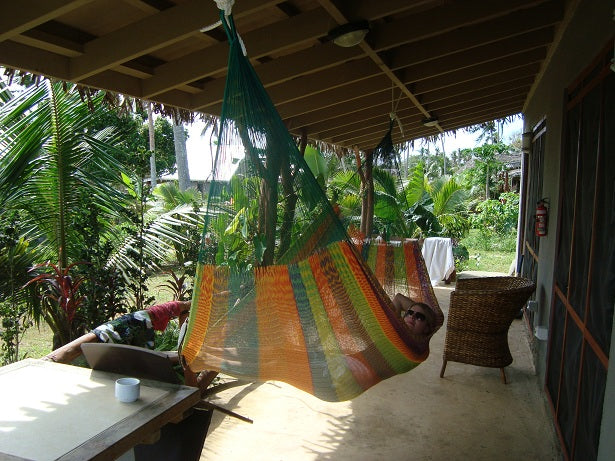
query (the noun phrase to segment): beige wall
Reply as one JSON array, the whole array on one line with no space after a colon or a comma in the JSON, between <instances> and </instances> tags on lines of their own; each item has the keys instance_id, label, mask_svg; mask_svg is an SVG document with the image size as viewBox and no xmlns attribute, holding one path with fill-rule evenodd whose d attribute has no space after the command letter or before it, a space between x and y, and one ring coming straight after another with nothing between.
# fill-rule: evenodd
<instances>
[{"instance_id":1,"label":"beige wall","mask_svg":"<svg viewBox=\"0 0 615 461\"><path fill-rule=\"evenodd\" d=\"M543 196L550 199L551 206L549 220L548 236L541 239L537 285L537 298L539 302L539 314L537 318L537 325L548 326L554 268L557 220L557 207L559 192L559 178L562 124L563 120L563 101L565 88L590 64L593 59L615 35L615 23L613 19L615 1L609 0L570 1L566 17L569 21L568 26L541 79L525 108L525 131L530 131L541 119L546 118L547 127L545 149L543 189ZM607 387L603 423L603 427L615 427L615 390L613 385ZM538 342L537 370L544 381L547 342ZM607 459L606 452L610 457L615 450L614 437L602 437L601 442L599 459ZM611 366L607 382L612 384L615 380L615 367ZM606 228L601 232L609 232Z\"/></svg>"},{"instance_id":2,"label":"beige wall","mask_svg":"<svg viewBox=\"0 0 615 461\"><path fill-rule=\"evenodd\" d=\"M546 118L547 127L545 147L543 190L543 196L549 198L551 205L549 213L548 236L541 238L540 248L537 292L540 308L537 318L538 325L548 326L553 274L553 265L556 241L557 215L557 207L559 192L559 177L561 142L561 134L563 118L563 101L565 88L589 65L591 61L613 37L615 32L615 23L612 19L615 1L595 0L587 0L573 3L578 3L576 10L570 17L568 28L562 37L558 47L524 111L525 123L525 131L530 131L542 118ZM543 375L545 354L541 353L539 357L538 369Z\"/></svg>"}]
</instances>

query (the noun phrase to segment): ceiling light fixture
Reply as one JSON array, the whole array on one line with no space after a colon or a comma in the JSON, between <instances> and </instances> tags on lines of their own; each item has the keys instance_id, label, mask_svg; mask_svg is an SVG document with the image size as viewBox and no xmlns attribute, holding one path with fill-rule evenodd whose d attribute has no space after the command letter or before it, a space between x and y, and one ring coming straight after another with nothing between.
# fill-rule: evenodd
<instances>
[{"instance_id":1,"label":"ceiling light fixture","mask_svg":"<svg viewBox=\"0 0 615 461\"><path fill-rule=\"evenodd\" d=\"M433 127L437 125L439 121L438 118L434 117L429 117L424 119L423 118L422 124L427 127Z\"/></svg>"},{"instance_id":2,"label":"ceiling light fixture","mask_svg":"<svg viewBox=\"0 0 615 461\"><path fill-rule=\"evenodd\" d=\"M369 25L368 21L363 20L345 24L332 29L328 34L335 44L341 47L350 47L358 45L365 37L369 31Z\"/></svg>"}]
</instances>

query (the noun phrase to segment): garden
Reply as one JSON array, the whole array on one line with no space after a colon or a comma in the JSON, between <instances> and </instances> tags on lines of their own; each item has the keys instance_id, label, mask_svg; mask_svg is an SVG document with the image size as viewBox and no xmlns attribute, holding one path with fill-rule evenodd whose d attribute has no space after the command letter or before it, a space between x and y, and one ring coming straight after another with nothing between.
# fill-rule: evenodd
<instances>
[{"instance_id":1,"label":"garden","mask_svg":"<svg viewBox=\"0 0 615 461\"><path fill-rule=\"evenodd\" d=\"M207 204L207 184L192 184L185 180L185 130L179 116L142 106L135 101L115 98L103 92L86 92L63 82L24 80L16 91L3 84L0 111L0 275L2 365L29 357L40 357L111 319L165 300L190 300ZM515 140L509 146L501 141L501 120L473 128L486 139L482 146L445 153L436 147L437 139L426 140L417 154L411 152L411 146L396 146L385 155L361 155L339 151L323 143L303 146L304 159L332 204L337 204L345 228L385 239L445 236L454 239L456 271L471 270L507 272L514 258L519 198L504 172L511 168L503 159L516 151ZM216 222L217 238L225 252L210 256L219 264L243 264L242 249L250 232L240 214ZM158 348L173 345L174 329L157 337ZM158 183L163 176L177 173L180 180ZM266 253L268 243L256 241Z\"/></svg>"}]
</instances>

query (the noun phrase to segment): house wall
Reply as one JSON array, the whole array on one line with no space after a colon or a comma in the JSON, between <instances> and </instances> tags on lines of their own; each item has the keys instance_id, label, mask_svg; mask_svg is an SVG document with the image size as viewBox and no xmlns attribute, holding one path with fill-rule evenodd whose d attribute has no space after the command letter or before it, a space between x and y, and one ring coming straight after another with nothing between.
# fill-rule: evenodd
<instances>
[{"instance_id":1,"label":"house wall","mask_svg":"<svg viewBox=\"0 0 615 461\"><path fill-rule=\"evenodd\" d=\"M549 198L551 206L549 211L548 236L541 238L537 279L537 299L539 303L539 312L535 319L536 326L548 326L549 322L554 269L558 217L557 208L560 184L559 177L565 90L592 61L615 35L615 23L613 19L615 2L603 0L570 1L566 17L569 22L556 50L553 54L540 82L531 96L524 111L524 131L530 131L542 118L546 118L547 126L544 163L543 196ZM609 427L611 436L615 428L615 367L610 366L607 380L602 427L603 433ZM545 377L547 346L547 341L536 341L536 368L543 382ZM600 438L599 460L610 459L615 449L615 438L610 436ZM611 344L611 358L615 357L614 344L614 339ZM606 228L599 232L610 232Z\"/></svg>"}]
</instances>

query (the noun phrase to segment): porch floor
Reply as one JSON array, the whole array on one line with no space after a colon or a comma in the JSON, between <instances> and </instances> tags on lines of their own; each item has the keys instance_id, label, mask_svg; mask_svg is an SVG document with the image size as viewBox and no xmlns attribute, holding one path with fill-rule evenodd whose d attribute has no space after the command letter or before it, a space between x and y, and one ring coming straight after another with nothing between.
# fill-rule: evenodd
<instances>
[{"instance_id":1,"label":"porch floor","mask_svg":"<svg viewBox=\"0 0 615 461\"><path fill-rule=\"evenodd\" d=\"M430 356L427 361L408 373L388 379L349 402L328 403L280 382L252 383L230 388L211 397L211 401L252 419L255 424L249 424L215 411L201 458L210 461L253 460L412 460L561 460L550 416L547 412L542 384L535 375L524 320L515 320L509 332L509 342L514 360L506 370L509 384L502 384L499 370L449 362L443 379L439 378L446 327L446 323L432 338ZM453 284L435 287L436 295L447 317L450 293L455 288Z\"/></svg>"}]
</instances>

